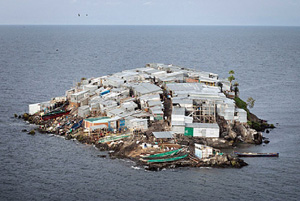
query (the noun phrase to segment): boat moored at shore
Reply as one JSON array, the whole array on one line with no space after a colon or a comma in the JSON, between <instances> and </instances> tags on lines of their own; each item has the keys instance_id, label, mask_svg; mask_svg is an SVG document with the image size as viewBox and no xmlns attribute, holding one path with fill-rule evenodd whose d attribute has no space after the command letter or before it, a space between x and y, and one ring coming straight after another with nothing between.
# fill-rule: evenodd
<instances>
[{"instance_id":1,"label":"boat moored at shore","mask_svg":"<svg viewBox=\"0 0 300 201\"><path fill-rule=\"evenodd\" d=\"M241 152L243 153L237 152L236 151L233 153L240 157L279 157L279 153L255 153Z\"/></svg>"}]
</instances>

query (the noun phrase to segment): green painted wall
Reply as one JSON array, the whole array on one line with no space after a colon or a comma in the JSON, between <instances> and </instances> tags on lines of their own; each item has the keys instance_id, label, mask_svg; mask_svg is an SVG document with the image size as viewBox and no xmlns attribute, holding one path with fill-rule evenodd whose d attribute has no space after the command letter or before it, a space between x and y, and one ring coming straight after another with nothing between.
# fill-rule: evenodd
<instances>
[{"instance_id":1,"label":"green painted wall","mask_svg":"<svg viewBox=\"0 0 300 201\"><path fill-rule=\"evenodd\" d=\"M189 127L185 127L185 133L184 134L185 136L189 136L193 137L193 131L194 129Z\"/></svg>"}]
</instances>

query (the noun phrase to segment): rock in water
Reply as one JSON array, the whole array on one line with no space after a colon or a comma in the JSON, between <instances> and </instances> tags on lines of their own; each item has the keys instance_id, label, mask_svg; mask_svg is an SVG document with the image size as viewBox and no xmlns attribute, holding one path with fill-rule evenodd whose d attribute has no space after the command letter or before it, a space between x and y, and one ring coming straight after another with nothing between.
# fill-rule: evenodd
<instances>
[{"instance_id":1,"label":"rock in water","mask_svg":"<svg viewBox=\"0 0 300 201\"><path fill-rule=\"evenodd\" d=\"M68 135L64 138L67 140L71 140L73 137L70 135Z\"/></svg>"},{"instance_id":2,"label":"rock in water","mask_svg":"<svg viewBox=\"0 0 300 201\"><path fill-rule=\"evenodd\" d=\"M28 120L29 116L29 114L28 113L24 113L23 116L23 118L26 122Z\"/></svg>"},{"instance_id":3,"label":"rock in water","mask_svg":"<svg viewBox=\"0 0 300 201\"><path fill-rule=\"evenodd\" d=\"M31 130L28 134L33 135L35 135L35 130Z\"/></svg>"}]
</instances>

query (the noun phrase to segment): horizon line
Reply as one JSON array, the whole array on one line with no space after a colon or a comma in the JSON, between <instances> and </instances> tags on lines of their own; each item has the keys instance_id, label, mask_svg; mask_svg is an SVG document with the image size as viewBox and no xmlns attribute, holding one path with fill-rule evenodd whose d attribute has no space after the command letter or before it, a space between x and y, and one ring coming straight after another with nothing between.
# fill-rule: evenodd
<instances>
[{"instance_id":1,"label":"horizon line","mask_svg":"<svg viewBox=\"0 0 300 201\"><path fill-rule=\"evenodd\" d=\"M223 25L219 24L213 25L201 25L185 24L186 25L179 24L177 25L167 24L128 24L0 24L0 26L225 26L230 27L228 26L241 27L300 27L300 25L238 25L240 24L234 25Z\"/></svg>"}]
</instances>

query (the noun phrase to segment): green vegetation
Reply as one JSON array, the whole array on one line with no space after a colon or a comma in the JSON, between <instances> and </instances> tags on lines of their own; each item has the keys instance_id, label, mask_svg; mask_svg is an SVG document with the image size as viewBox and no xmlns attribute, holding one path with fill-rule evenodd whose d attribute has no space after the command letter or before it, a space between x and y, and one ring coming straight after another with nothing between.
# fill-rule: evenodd
<instances>
[{"instance_id":1,"label":"green vegetation","mask_svg":"<svg viewBox=\"0 0 300 201\"><path fill-rule=\"evenodd\" d=\"M250 127L256 129L253 127L258 127L258 125L256 125L256 122L250 121L249 122L250 116L250 112L248 108L247 107L247 103L238 97L235 97L234 100L236 104L237 107L243 109L247 112L247 116L248 122L247 122Z\"/></svg>"},{"instance_id":2,"label":"green vegetation","mask_svg":"<svg viewBox=\"0 0 300 201\"><path fill-rule=\"evenodd\" d=\"M250 96L247 100L247 105L248 103L249 108L253 108L254 106L255 100L251 97Z\"/></svg>"},{"instance_id":3,"label":"green vegetation","mask_svg":"<svg viewBox=\"0 0 300 201\"><path fill-rule=\"evenodd\" d=\"M236 104L237 107L243 109L249 113L249 111L247 107L247 103L238 97L235 97L234 100Z\"/></svg>"},{"instance_id":4,"label":"green vegetation","mask_svg":"<svg viewBox=\"0 0 300 201\"><path fill-rule=\"evenodd\" d=\"M247 122L249 126L257 131L263 131L267 128L274 128L276 127L272 124L268 124L267 122L254 120L249 116L251 116L250 113L249 109L247 107L248 105L251 109L253 106L251 107L244 101L238 97L235 97L234 99L237 107L243 109L247 112ZM254 102L255 100L251 97L249 97L253 99L252 103L253 103L254 106Z\"/></svg>"}]
</instances>

